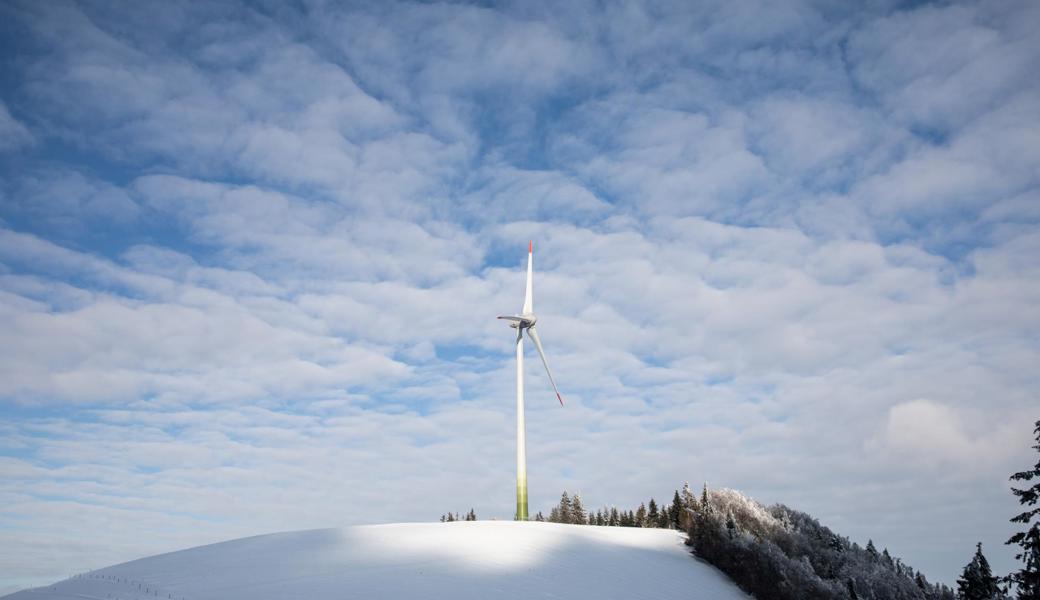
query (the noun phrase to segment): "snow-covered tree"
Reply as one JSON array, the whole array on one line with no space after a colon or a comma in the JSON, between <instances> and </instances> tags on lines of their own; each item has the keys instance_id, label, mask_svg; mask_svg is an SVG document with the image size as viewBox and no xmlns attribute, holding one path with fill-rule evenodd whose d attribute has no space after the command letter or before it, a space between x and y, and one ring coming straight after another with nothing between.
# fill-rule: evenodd
<instances>
[{"instance_id":1,"label":"snow-covered tree","mask_svg":"<svg viewBox=\"0 0 1040 600\"><path fill-rule=\"evenodd\" d=\"M680 504L682 509L679 518L679 527L683 530L688 530L692 527L694 513L698 505L697 500L690 488L688 482L684 482L680 496Z\"/></svg>"},{"instance_id":2,"label":"snow-covered tree","mask_svg":"<svg viewBox=\"0 0 1040 600\"><path fill-rule=\"evenodd\" d=\"M587 524L587 516L579 493L575 493L571 502L570 520L569 522L573 524Z\"/></svg>"},{"instance_id":3,"label":"snow-covered tree","mask_svg":"<svg viewBox=\"0 0 1040 600\"><path fill-rule=\"evenodd\" d=\"M571 523L572 515L572 505L571 500L567 492L565 490L562 494L558 507L558 515L559 519L558 522L563 523Z\"/></svg>"},{"instance_id":4,"label":"snow-covered tree","mask_svg":"<svg viewBox=\"0 0 1040 600\"><path fill-rule=\"evenodd\" d=\"M1015 558L1023 563L1021 569L1010 574L1007 579L1016 586L1019 600L1040 600L1040 518L1040 506L1036 506L1040 499L1040 459L1031 470L1019 472L1011 476L1012 481L1036 481L1031 487L1020 489L1012 487L1012 492L1017 496L1021 505L1030 507L1010 520L1015 523L1021 523L1026 529L1013 535L1006 543L1019 545L1020 549ZM1035 424L1034 432L1037 443L1033 448L1040 452L1040 419Z\"/></svg>"},{"instance_id":5,"label":"snow-covered tree","mask_svg":"<svg viewBox=\"0 0 1040 600\"><path fill-rule=\"evenodd\" d=\"M872 561L877 562L880 558L879 554L876 549L872 540L873 539L869 539L866 547L866 551Z\"/></svg>"},{"instance_id":6,"label":"snow-covered tree","mask_svg":"<svg viewBox=\"0 0 1040 600\"><path fill-rule=\"evenodd\" d=\"M641 503L638 509L636 510L633 525L636 527L647 527L647 509L645 504Z\"/></svg>"},{"instance_id":7,"label":"snow-covered tree","mask_svg":"<svg viewBox=\"0 0 1040 600\"><path fill-rule=\"evenodd\" d=\"M972 559L964 568L961 578L957 579L958 587L958 598L965 600L994 600L1002 597L998 585L998 579L993 576L989 565L981 550L981 543L978 543L976 552Z\"/></svg>"}]
</instances>

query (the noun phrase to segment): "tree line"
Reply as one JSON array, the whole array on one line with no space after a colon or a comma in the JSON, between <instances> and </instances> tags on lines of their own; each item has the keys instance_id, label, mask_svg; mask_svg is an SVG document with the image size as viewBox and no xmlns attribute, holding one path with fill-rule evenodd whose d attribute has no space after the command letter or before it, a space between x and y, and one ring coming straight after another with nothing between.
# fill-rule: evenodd
<instances>
[{"instance_id":1,"label":"tree line","mask_svg":"<svg viewBox=\"0 0 1040 600\"><path fill-rule=\"evenodd\" d=\"M929 582L924 574L890 554L886 548L879 552L871 539L862 547L819 523L814 517L781 504L766 507L735 490L703 488L698 498L687 485L675 492L670 505L661 506L652 498L632 511L611 507L586 512L580 495L563 493L558 504L551 509L547 519L539 512L534 519L560 523L606 526L667 528L685 531L693 553L725 572L738 586L760 600L792 600L808 598L824 600L1005 600L1013 588L1019 600L1040 600L1040 460L1031 469L1013 474L1011 481L1035 482L1029 487L1011 489L1025 510L1010 520L1025 527L1005 542L1020 547L1016 557L1022 568L1004 577L994 576L980 544L958 580L956 592L945 584ZM1040 453L1040 419L1033 428L1037 444L1032 447Z\"/></svg>"},{"instance_id":2,"label":"tree line","mask_svg":"<svg viewBox=\"0 0 1040 600\"><path fill-rule=\"evenodd\" d=\"M698 497L687 484L675 492L669 504L659 504L653 497L635 509L601 508L594 511L587 510L580 495L563 492L560 500L549 512L548 518L539 511L533 520L579 525L662 528L684 531L693 552L728 575L741 588L760 600L799 600L807 598L833 600L1005 600L1013 589L1018 600L1040 600L1040 459L1031 469L1013 474L1010 479L1016 482L1035 482L1029 487L1011 489L1025 510L1010 519L1024 528L1005 543L1019 547L1016 557L1022 568L1001 578L993 574L980 543L957 581L957 591L943 584L929 582L924 574L890 554L886 547L879 552L872 539L864 547L832 531L810 515L779 504L767 507L733 489L709 489L705 482ZM461 520L457 512L441 515L441 521L478 520L472 508ZM1035 424L1036 450L1040 453L1040 419Z\"/></svg>"},{"instance_id":3,"label":"tree line","mask_svg":"<svg viewBox=\"0 0 1040 600\"><path fill-rule=\"evenodd\" d=\"M563 491L559 503L551 509L548 518L538 511L533 520L558 523L607 526L683 529L688 525L684 510L684 500L677 489L670 505L659 505L655 499L651 497L648 502L641 503L636 510L620 510L616 507L604 507L593 511L585 509L580 494L569 495L567 491ZM682 495L692 496L687 485L683 489Z\"/></svg>"}]
</instances>

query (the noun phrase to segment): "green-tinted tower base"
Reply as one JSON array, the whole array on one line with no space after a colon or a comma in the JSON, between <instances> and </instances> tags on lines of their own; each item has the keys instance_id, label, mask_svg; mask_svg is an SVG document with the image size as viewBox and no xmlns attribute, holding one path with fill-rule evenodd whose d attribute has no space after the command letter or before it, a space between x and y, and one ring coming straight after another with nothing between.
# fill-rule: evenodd
<instances>
[{"instance_id":1,"label":"green-tinted tower base","mask_svg":"<svg viewBox=\"0 0 1040 600\"><path fill-rule=\"evenodd\" d=\"M518 521L528 521L528 502L526 481L524 482L518 482L517 493L517 508L515 518Z\"/></svg>"}]
</instances>

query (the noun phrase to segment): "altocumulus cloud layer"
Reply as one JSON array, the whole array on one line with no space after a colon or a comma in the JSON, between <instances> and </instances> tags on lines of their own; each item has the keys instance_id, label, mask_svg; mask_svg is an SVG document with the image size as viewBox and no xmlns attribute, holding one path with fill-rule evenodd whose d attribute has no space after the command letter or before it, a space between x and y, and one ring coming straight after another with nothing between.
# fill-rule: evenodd
<instances>
[{"instance_id":1,"label":"altocumulus cloud layer","mask_svg":"<svg viewBox=\"0 0 1040 600\"><path fill-rule=\"evenodd\" d=\"M230 4L9 2L0 7L0 535L0 591L50 581L71 572L200 543L274 530L434 518L449 508L509 519L512 513L513 381L510 332L493 316L519 308L525 242L536 240L536 296L546 347L569 405L560 410L540 374L530 377L528 425L532 508L546 507L563 488L582 491L588 503L632 505L650 494L665 496L684 480L729 486L807 510L862 543L871 537L932 577L951 581L979 539L999 571L1011 566L1003 542L1014 505L1005 477L1029 462L1029 430L1036 413L1040 356L1040 88L1032 68L1040 61L1040 4L999 2L856 6L815 3L521 3L499 7L435 4Z\"/></svg>"}]
</instances>

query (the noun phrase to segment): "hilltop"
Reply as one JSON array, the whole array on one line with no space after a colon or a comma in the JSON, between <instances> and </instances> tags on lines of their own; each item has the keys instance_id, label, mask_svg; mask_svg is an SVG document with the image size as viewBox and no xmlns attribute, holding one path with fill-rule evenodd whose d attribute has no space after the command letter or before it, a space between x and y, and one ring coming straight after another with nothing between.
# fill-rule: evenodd
<instances>
[{"instance_id":1,"label":"hilltop","mask_svg":"<svg viewBox=\"0 0 1040 600\"><path fill-rule=\"evenodd\" d=\"M246 538L145 558L97 570L41 588L30 589L6 596L5 600L123 599L242 600L376 598L484 599L581 598L728 600L748 598L723 573L690 555L682 533L673 530L600 527L531 522L478 521L474 522L393 524L282 533Z\"/></svg>"}]
</instances>

